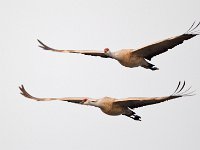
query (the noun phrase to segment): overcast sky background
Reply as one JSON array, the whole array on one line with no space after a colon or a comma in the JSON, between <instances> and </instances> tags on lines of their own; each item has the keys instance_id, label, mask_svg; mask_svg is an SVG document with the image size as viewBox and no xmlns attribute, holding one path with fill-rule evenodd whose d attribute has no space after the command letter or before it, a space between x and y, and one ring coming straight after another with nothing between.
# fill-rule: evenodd
<instances>
[{"instance_id":1,"label":"overcast sky background","mask_svg":"<svg viewBox=\"0 0 200 150\"><path fill-rule=\"evenodd\" d=\"M152 149L156 150L163 149L200 149L200 108L200 78L200 37L196 37L159 56L153 58L152 63L161 69L157 71L146 70L140 67L132 69L123 67L115 60L72 54L55 53L44 51L38 47L37 38L41 40L50 46L62 49L97 49L101 50L107 47L112 51L124 48L137 48L153 42L184 33L195 20L200 22L200 0L185 1L179 0L170 0L166 1L156 0L152 1L146 0L137 1L133 0L97 0L60 0L52 1L42 0L28 1L24 0L12 1L8 0L1 3L0 8L0 16L1 20L0 29L0 66L1 70L0 87L0 149L9 150L27 150L46 149L51 150L60 149L93 150L112 149L116 150L123 149ZM138 122L123 116L114 117L103 114L99 109L60 101L48 102L38 102L29 100L20 95L18 86L23 84L32 95L40 97L50 97L85 96L96 98L107 96L119 98L143 96L162 96L171 94L175 89L179 81L186 81L186 86L192 86L197 95L192 97L181 98L168 102L136 109L136 113L142 117L142 121Z\"/></svg>"}]
</instances>

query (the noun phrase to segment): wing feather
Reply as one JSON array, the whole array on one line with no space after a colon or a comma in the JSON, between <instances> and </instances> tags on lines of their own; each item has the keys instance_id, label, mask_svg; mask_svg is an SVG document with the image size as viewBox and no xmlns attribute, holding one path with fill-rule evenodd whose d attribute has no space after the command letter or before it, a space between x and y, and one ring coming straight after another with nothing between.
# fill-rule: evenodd
<instances>
[{"instance_id":1,"label":"wing feather","mask_svg":"<svg viewBox=\"0 0 200 150\"><path fill-rule=\"evenodd\" d=\"M50 101L55 100L66 101L74 103L83 104L83 101L84 103L87 99L91 99L87 97L71 97L57 98L41 98L35 97L29 94L25 89L23 85L22 84L19 88L21 92L20 94L27 98L28 98L38 101Z\"/></svg>"},{"instance_id":2,"label":"wing feather","mask_svg":"<svg viewBox=\"0 0 200 150\"><path fill-rule=\"evenodd\" d=\"M138 56L143 57L149 60L150 60L155 56L165 52L169 50L180 44L181 44L186 40L188 40L200 34L194 31L200 24L200 21L194 28L195 21L186 33L184 33L184 34L169 38L163 40L146 46L139 48L134 51L133 50L133 54Z\"/></svg>"},{"instance_id":3,"label":"wing feather","mask_svg":"<svg viewBox=\"0 0 200 150\"><path fill-rule=\"evenodd\" d=\"M194 95L193 92L189 92L189 91L191 87L183 92L181 93L180 93L183 89L185 86L185 81L182 86L181 85L181 88L179 83L178 88L177 87L175 93L173 93L173 94L169 96L159 97L149 97L151 98L145 97L131 97L119 100L118 100L115 102L114 103L118 105L122 105L121 106L132 108L130 109L141 107L148 105L156 104L159 103L173 99L186 96L192 96ZM180 87L180 91L179 88L179 86Z\"/></svg>"},{"instance_id":4,"label":"wing feather","mask_svg":"<svg viewBox=\"0 0 200 150\"><path fill-rule=\"evenodd\" d=\"M139 56L143 57L149 60L153 59L151 58L153 57L160 54L165 52L168 51L168 50L173 48L178 45L183 43L186 40L190 39L194 37L199 34L184 34L177 36L166 39L144 47L138 49L134 51L133 50L133 54L135 54Z\"/></svg>"},{"instance_id":5,"label":"wing feather","mask_svg":"<svg viewBox=\"0 0 200 150\"><path fill-rule=\"evenodd\" d=\"M42 42L39 40L38 41L41 45L38 46L44 49L44 50L48 50L56 52L69 53L75 53L87 55L94 56L99 56L105 58L111 58L111 57L107 55L103 52L95 50L60 50L52 48L46 45Z\"/></svg>"}]
</instances>

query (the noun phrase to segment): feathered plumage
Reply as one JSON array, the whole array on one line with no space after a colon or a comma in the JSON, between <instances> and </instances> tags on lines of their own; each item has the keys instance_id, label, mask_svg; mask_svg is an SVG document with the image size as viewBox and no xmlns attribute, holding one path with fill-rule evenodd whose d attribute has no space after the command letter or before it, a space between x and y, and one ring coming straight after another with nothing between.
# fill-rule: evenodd
<instances>
[{"instance_id":1,"label":"feathered plumage","mask_svg":"<svg viewBox=\"0 0 200 150\"><path fill-rule=\"evenodd\" d=\"M132 109L145 106L159 103L177 98L182 97L188 96L192 96L194 91L190 92L191 87L187 89L184 92L183 90L185 86L185 80L181 87L181 83L180 81L174 93L168 96L158 97L133 97L118 99L109 97L105 97L100 99L96 99L87 97L74 97L54 98L38 98L31 95L26 91L23 85L22 84L19 88L20 90L22 95L28 98L38 101L48 101L57 100L66 101L70 102L84 105L88 105L98 107L106 114L111 115L124 115L129 117L135 120L140 120L141 117L135 114Z\"/></svg>"},{"instance_id":2,"label":"feathered plumage","mask_svg":"<svg viewBox=\"0 0 200 150\"><path fill-rule=\"evenodd\" d=\"M71 53L75 53L93 56L99 56L105 58L111 58L115 59L122 65L126 67L130 67L131 68L140 66L145 68L148 69L154 70L158 70L158 68L154 65L148 62L147 60L149 60L150 61L153 57L163 53L173 48L178 45L183 43L186 40L188 40L198 35L199 35L199 31L195 31L195 29L200 25L200 21L195 27L195 21L190 28L189 27L188 31L183 34L165 39L161 41L153 43L137 49L123 49L113 52L112 52L107 48L104 49L104 51L98 50L61 50L52 48L46 45L42 42L39 39L38 41L41 45L38 46L44 49L44 50L48 50L56 52Z\"/></svg>"}]
</instances>

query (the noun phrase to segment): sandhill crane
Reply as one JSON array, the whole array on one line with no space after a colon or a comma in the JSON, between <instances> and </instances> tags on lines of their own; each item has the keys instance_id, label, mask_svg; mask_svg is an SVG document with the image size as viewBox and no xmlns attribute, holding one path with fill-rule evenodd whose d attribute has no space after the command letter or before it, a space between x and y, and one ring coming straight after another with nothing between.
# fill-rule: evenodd
<instances>
[{"instance_id":1,"label":"sandhill crane","mask_svg":"<svg viewBox=\"0 0 200 150\"><path fill-rule=\"evenodd\" d=\"M159 103L173 99L186 96L190 96L194 95L193 92L189 92L189 91L191 87L183 91L183 89L185 85L185 80L181 87L181 83L180 81L174 93L169 96L157 97L132 97L120 99L113 98L109 97L105 97L100 99L96 99L87 97L74 97L54 98L38 98L31 95L26 91L23 85L22 85L18 88L21 90L21 94L26 97L37 101L46 101L57 100L66 101L79 104L86 105L94 106L100 108L102 112L106 113L105 114L114 116L119 115L124 115L131 118L135 120L141 121L141 117L137 115L136 114L136 113L132 110L136 108L154 104Z\"/></svg>"},{"instance_id":2,"label":"sandhill crane","mask_svg":"<svg viewBox=\"0 0 200 150\"><path fill-rule=\"evenodd\" d=\"M192 38L198 35L199 35L199 31L194 32L196 31L194 30L199 26L200 22L195 26L195 22L194 22L187 32L184 33L184 34L172 37L166 39L149 45L136 49L123 49L113 52L110 51L109 48L105 48L104 51L90 50L61 50L52 48L46 45L42 42L39 39L38 41L41 45L38 46L44 49L44 50L48 50L56 52L71 53L77 53L87 55L95 56L99 56L105 58L111 58L116 60L122 65L126 67L130 67L131 68L140 66L145 68L148 69L154 70L158 70L159 69L147 61L148 59L149 61L155 56L165 52L169 49L171 49L178 45L183 43L184 41Z\"/></svg>"}]
</instances>

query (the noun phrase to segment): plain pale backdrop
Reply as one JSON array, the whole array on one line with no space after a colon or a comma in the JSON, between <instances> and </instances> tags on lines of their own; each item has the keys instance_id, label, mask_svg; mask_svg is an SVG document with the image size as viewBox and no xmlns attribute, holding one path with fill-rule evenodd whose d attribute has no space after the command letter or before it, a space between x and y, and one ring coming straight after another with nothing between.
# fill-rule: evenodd
<instances>
[{"instance_id":1,"label":"plain pale backdrop","mask_svg":"<svg viewBox=\"0 0 200 150\"><path fill-rule=\"evenodd\" d=\"M95 150L110 149L116 150L123 149L152 149L157 150L180 149L184 150L193 149L200 149L200 108L200 96L199 92L200 86L200 36L196 37L159 56L153 58L151 62L161 69L157 71L146 70L140 67L132 69L124 67L114 60L75 54L67 54L44 51L38 47L37 38L50 46L62 49L93 49L102 50L107 46L112 52L122 48L137 48L153 42L184 33L195 20L200 22L200 0L185 1L179 0L169 0L165 1L159 0L142 0L138 1L132 0L58 0L54 1L42 0L27 1L23 0L14 1L8 0L1 2L0 9L1 22L0 27L0 66L1 70L0 87L0 150L37 150L44 149L53 150L57 149L61 150L68 149ZM60 101L48 102L38 102L29 100L20 95L18 87L22 83L33 96L45 97L87 96L97 98L108 96L119 98L134 96L162 96L171 94L175 89L179 81L185 81L187 87L191 86L196 92L195 96L178 99L160 104L144 107L134 111L143 118L140 123L123 116L111 117L102 113L99 109Z\"/></svg>"}]
</instances>

